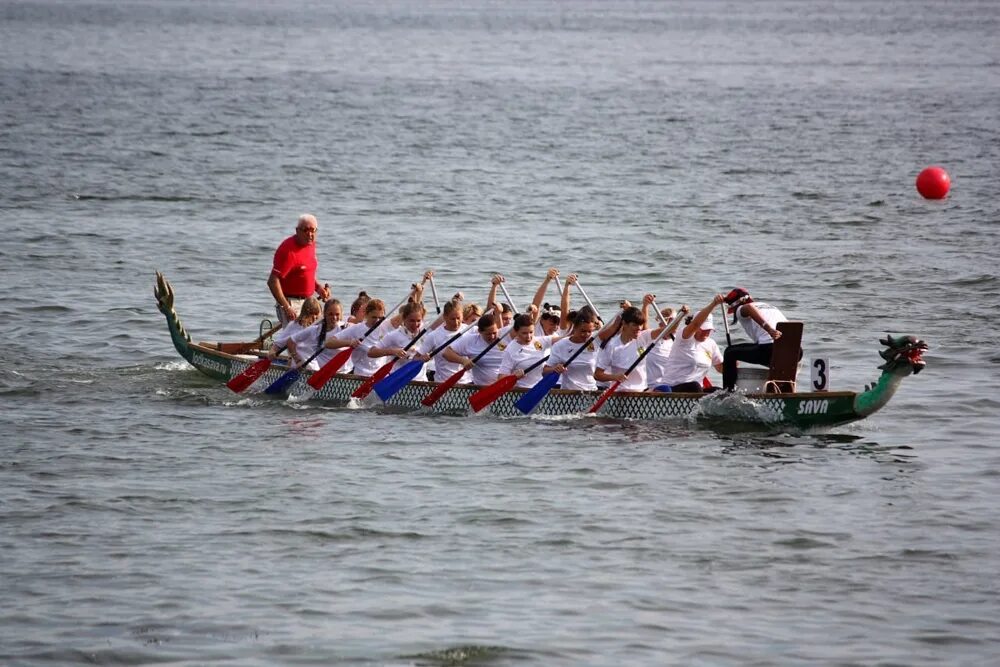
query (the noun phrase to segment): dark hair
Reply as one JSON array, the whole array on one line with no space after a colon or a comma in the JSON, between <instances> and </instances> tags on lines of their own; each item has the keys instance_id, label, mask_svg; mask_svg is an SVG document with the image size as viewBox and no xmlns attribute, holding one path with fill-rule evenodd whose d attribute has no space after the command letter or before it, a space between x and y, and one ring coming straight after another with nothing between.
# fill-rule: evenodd
<instances>
[{"instance_id":1,"label":"dark hair","mask_svg":"<svg viewBox=\"0 0 1000 667\"><path fill-rule=\"evenodd\" d=\"M366 291L362 290L359 293L357 298L351 303L350 311L352 315L362 306L366 304L370 299L370 298Z\"/></svg>"},{"instance_id":2,"label":"dark hair","mask_svg":"<svg viewBox=\"0 0 1000 667\"><path fill-rule=\"evenodd\" d=\"M479 332L481 332L496 324L493 314L485 314L479 318L477 324L477 328Z\"/></svg>"},{"instance_id":3,"label":"dark hair","mask_svg":"<svg viewBox=\"0 0 1000 667\"><path fill-rule=\"evenodd\" d=\"M574 327L588 323L597 323L598 319L595 312L589 306L585 306L576 312L572 320L572 322Z\"/></svg>"},{"instance_id":4,"label":"dark hair","mask_svg":"<svg viewBox=\"0 0 1000 667\"><path fill-rule=\"evenodd\" d=\"M529 326L533 324L532 316L526 313L522 313L514 317L513 322L513 329L516 330L520 328L525 326Z\"/></svg>"},{"instance_id":5,"label":"dark hair","mask_svg":"<svg viewBox=\"0 0 1000 667\"><path fill-rule=\"evenodd\" d=\"M503 302L500 306L501 310L503 313L514 312L512 307L508 304Z\"/></svg>"},{"instance_id":6,"label":"dark hair","mask_svg":"<svg viewBox=\"0 0 1000 667\"><path fill-rule=\"evenodd\" d=\"M633 306L623 310L621 317L621 322L631 324L645 324L645 318L643 317L641 309Z\"/></svg>"}]
</instances>

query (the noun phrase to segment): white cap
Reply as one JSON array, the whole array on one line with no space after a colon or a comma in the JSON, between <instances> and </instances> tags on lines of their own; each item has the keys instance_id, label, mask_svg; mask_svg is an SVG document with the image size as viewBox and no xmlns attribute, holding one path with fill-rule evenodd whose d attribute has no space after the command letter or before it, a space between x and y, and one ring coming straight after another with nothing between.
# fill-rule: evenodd
<instances>
[{"instance_id":1,"label":"white cap","mask_svg":"<svg viewBox=\"0 0 1000 667\"><path fill-rule=\"evenodd\" d=\"M701 325L699 330L714 330L713 321L713 317L710 313Z\"/></svg>"}]
</instances>

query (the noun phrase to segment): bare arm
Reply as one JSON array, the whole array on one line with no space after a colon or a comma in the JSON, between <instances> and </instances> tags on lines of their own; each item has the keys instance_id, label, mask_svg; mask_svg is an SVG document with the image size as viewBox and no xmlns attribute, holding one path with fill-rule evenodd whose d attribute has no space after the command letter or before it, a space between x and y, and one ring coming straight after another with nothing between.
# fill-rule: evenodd
<instances>
[{"instance_id":1,"label":"bare arm","mask_svg":"<svg viewBox=\"0 0 1000 667\"><path fill-rule=\"evenodd\" d=\"M568 328L571 324L568 317L570 302L569 290L571 285L577 283L577 277L575 273L569 275L564 283L560 306L561 312L560 329L564 330Z\"/></svg>"},{"instance_id":2,"label":"bare arm","mask_svg":"<svg viewBox=\"0 0 1000 667\"><path fill-rule=\"evenodd\" d=\"M770 335L775 342L780 338L782 334L767 323L756 308L751 302L741 307L740 311L743 316L748 318L760 325L763 330Z\"/></svg>"},{"instance_id":3,"label":"bare arm","mask_svg":"<svg viewBox=\"0 0 1000 667\"><path fill-rule=\"evenodd\" d=\"M540 312L543 301L548 288L549 283L559 275L558 269L550 268L534 296L532 303L536 310Z\"/></svg>"},{"instance_id":4,"label":"bare arm","mask_svg":"<svg viewBox=\"0 0 1000 667\"><path fill-rule=\"evenodd\" d=\"M291 307L284 294L280 283L280 279L276 274L271 273L267 281L268 287L274 298L276 303L281 307L285 315L289 321L294 320L296 316L294 311Z\"/></svg>"},{"instance_id":5,"label":"bare arm","mask_svg":"<svg viewBox=\"0 0 1000 667\"><path fill-rule=\"evenodd\" d=\"M724 302L724 297L720 294L716 294L710 303L693 316L691 323L685 326L682 335L685 339L691 338L700 328L707 318L719 304Z\"/></svg>"}]
</instances>

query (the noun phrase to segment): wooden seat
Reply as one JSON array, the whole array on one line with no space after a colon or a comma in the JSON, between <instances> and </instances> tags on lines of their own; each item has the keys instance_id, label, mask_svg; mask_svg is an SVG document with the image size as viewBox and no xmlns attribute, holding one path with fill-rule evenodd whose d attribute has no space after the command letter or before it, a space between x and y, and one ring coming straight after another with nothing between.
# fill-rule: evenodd
<instances>
[{"instance_id":1,"label":"wooden seat","mask_svg":"<svg viewBox=\"0 0 1000 667\"><path fill-rule=\"evenodd\" d=\"M778 323L776 329L783 335L774 343L768 376L764 386L765 393L791 393L796 391L796 379L799 361L801 357L801 343L803 327L803 322L786 321Z\"/></svg>"}]
</instances>

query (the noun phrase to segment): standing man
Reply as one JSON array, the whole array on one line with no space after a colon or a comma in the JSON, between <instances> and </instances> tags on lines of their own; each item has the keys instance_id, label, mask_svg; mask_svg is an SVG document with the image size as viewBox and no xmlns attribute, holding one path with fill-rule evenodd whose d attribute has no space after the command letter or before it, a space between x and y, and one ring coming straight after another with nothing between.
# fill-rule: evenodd
<instances>
[{"instance_id":1,"label":"standing man","mask_svg":"<svg viewBox=\"0 0 1000 667\"><path fill-rule=\"evenodd\" d=\"M315 252L318 223L315 215L305 214L299 217L295 234L282 242L275 252L272 270L268 279L267 284L275 300L278 319L283 326L297 317L303 301L315 292L324 301L330 298L329 284L320 285L315 279L318 263Z\"/></svg>"}]
</instances>

